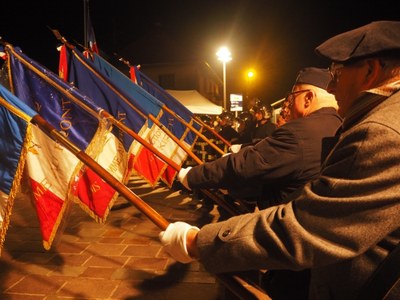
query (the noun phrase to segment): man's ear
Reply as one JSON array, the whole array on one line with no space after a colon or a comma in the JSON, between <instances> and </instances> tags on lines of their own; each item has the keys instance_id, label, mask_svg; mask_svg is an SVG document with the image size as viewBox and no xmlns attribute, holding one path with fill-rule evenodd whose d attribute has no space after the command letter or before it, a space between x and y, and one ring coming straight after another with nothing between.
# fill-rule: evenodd
<instances>
[{"instance_id":1,"label":"man's ear","mask_svg":"<svg viewBox=\"0 0 400 300\"><path fill-rule=\"evenodd\" d=\"M382 68L379 59L375 58L371 59L367 59L366 61L367 67L367 72L365 76L364 84L365 84L368 86L373 86L373 85L379 78L380 72Z\"/></svg>"},{"instance_id":2,"label":"man's ear","mask_svg":"<svg viewBox=\"0 0 400 300\"><path fill-rule=\"evenodd\" d=\"M312 92L311 90L307 92L304 97L304 108L309 108L307 107L311 106L314 96L313 90Z\"/></svg>"}]
</instances>

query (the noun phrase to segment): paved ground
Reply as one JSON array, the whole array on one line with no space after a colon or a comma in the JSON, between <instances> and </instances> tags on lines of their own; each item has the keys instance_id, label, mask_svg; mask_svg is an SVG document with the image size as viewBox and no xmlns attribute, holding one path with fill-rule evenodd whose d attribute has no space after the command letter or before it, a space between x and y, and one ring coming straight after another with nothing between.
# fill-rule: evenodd
<instances>
[{"instance_id":1,"label":"paved ground","mask_svg":"<svg viewBox=\"0 0 400 300\"><path fill-rule=\"evenodd\" d=\"M5 300L96 299L129 299L196 300L233 299L216 277L206 272L198 262L187 265L176 263L163 252L158 239L159 228L123 198L118 198L105 224L98 224L77 206L73 205L66 216L51 250L44 250L35 213L29 201L15 201L12 217L0 259L0 299ZM218 213L215 208L210 212L201 208L201 204L185 194L169 189L162 185L152 188L137 177L133 177L128 186L140 197L170 222L179 220L200 226L218 219ZM247 285L257 299L270 299Z\"/></svg>"}]
</instances>

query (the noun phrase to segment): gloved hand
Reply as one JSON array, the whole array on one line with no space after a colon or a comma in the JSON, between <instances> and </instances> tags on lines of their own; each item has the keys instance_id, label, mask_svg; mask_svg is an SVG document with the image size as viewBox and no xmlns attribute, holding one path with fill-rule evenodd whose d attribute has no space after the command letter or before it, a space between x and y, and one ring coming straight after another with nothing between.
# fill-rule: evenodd
<instances>
[{"instance_id":1,"label":"gloved hand","mask_svg":"<svg viewBox=\"0 0 400 300\"><path fill-rule=\"evenodd\" d=\"M234 144L232 145L231 145L229 149L232 153L236 153L240 151L242 144Z\"/></svg>"},{"instance_id":2,"label":"gloved hand","mask_svg":"<svg viewBox=\"0 0 400 300\"><path fill-rule=\"evenodd\" d=\"M189 167L185 168L181 168L177 176L178 181L181 182L181 183L186 189L191 190L191 188L189 186L187 178L187 174L191 169L193 167Z\"/></svg>"},{"instance_id":3,"label":"gloved hand","mask_svg":"<svg viewBox=\"0 0 400 300\"><path fill-rule=\"evenodd\" d=\"M189 263L196 260L190 256L187 250L186 239L187 233L190 229L194 229L198 231L200 230L198 227L192 226L184 222L176 222L174 223L170 223L165 231L160 232L159 237L160 241L164 246L165 251L174 259L179 262L184 263Z\"/></svg>"}]
</instances>

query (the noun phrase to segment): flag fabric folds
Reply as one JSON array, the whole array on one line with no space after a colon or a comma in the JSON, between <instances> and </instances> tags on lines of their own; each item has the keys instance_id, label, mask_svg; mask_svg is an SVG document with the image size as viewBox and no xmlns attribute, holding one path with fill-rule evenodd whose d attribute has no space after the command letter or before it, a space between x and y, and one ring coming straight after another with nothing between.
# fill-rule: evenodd
<instances>
[{"instance_id":1,"label":"flag fabric folds","mask_svg":"<svg viewBox=\"0 0 400 300\"><path fill-rule=\"evenodd\" d=\"M11 91L22 101L36 111L54 127L62 132L75 144L82 149L87 149L90 143L93 139L98 129L99 123L98 117L90 114L68 98L55 86L46 81L43 77L52 82L56 82L62 89L71 90L75 88L61 80L58 76L25 55L17 48L6 47L6 49L9 59L9 67Z\"/></svg>"},{"instance_id":2,"label":"flag fabric folds","mask_svg":"<svg viewBox=\"0 0 400 300\"><path fill-rule=\"evenodd\" d=\"M32 189L32 197L35 203L42 233L44 248L49 249L54 238L69 199L73 199L79 203L82 208L98 221L104 221L116 196L115 191L106 190L106 197L102 197L103 193L102 186L104 182L97 176L94 182L87 174L87 169L74 155L46 136L40 131L32 129L32 144L27 156L28 174ZM59 77L25 55L21 51L8 46L6 50L9 58L10 85L13 93L22 101L41 115L44 119L61 132L75 145L93 157L98 157L106 141L108 127L107 122L98 118L97 113L101 109L92 103L89 97L82 94L73 86L63 81ZM90 195L85 199L82 191L90 191ZM82 107L90 107L92 111L87 110Z\"/></svg>"},{"instance_id":3,"label":"flag fabric folds","mask_svg":"<svg viewBox=\"0 0 400 300\"><path fill-rule=\"evenodd\" d=\"M40 225L44 248L49 250L55 237L58 228L62 221L66 209L69 204L71 179L80 165L79 160L69 151L50 138L37 127L32 125L32 141L30 145L26 161L32 195Z\"/></svg>"},{"instance_id":4,"label":"flag fabric folds","mask_svg":"<svg viewBox=\"0 0 400 300\"><path fill-rule=\"evenodd\" d=\"M0 178L0 255L5 238L9 223L13 205L16 196L19 189L24 167L27 150L26 144L30 142L30 119L36 113L24 105L26 112L21 111L13 105L17 100L15 96L10 93L7 89L0 85Z\"/></svg>"},{"instance_id":5,"label":"flag fabric folds","mask_svg":"<svg viewBox=\"0 0 400 300\"><path fill-rule=\"evenodd\" d=\"M79 200L79 202L89 212L93 212L92 216L100 222L104 222L111 207L117 196L114 189L105 182L95 173L84 165L74 187L74 191ZM97 156L95 157L97 162L108 171L117 179L122 182L127 180L128 174L128 155L123 146L121 141L113 134L108 130L103 136L105 143L98 150ZM68 76L68 53L63 45L60 50L59 73L60 78L56 79L66 84L65 78ZM101 111L104 109L98 106L92 108L92 111ZM90 105L95 106L93 100L89 103L80 97L80 100Z\"/></svg>"}]
</instances>

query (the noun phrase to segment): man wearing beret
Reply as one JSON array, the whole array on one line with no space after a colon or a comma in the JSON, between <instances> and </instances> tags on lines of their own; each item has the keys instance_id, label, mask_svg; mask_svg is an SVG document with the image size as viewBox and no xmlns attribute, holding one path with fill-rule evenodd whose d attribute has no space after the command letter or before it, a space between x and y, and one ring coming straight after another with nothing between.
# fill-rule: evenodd
<instances>
[{"instance_id":1,"label":"man wearing beret","mask_svg":"<svg viewBox=\"0 0 400 300\"><path fill-rule=\"evenodd\" d=\"M331 78L328 69L324 69L309 67L301 70L298 74L294 85L287 98L290 103L292 120L273 132L270 136L253 145L244 147L238 152L192 168L181 169L177 177L185 187L189 189L218 188L227 190L232 197L241 198L261 199L258 204L259 208L264 208L272 205L281 204L288 195L319 174L320 170L322 153L325 148L326 140L334 136L343 121L337 112L337 103L333 95L326 91Z\"/></svg>"},{"instance_id":2,"label":"man wearing beret","mask_svg":"<svg viewBox=\"0 0 400 300\"><path fill-rule=\"evenodd\" d=\"M265 268L301 270L311 268L309 299L400 299L399 289L396 276L399 266L382 275L378 273L386 268L386 261L390 260L400 241L400 87L400 21L378 21L338 35L326 41L316 48L316 52L331 61L332 80L327 89L334 94L339 104L339 112L344 118L338 142L325 160L319 177L306 184L299 192L291 195L288 203L272 207L253 213L233 217L225 221L206 225L200 230L182 222L171 223L166 231L160 233L160 238L167 252L174 258L187 262L196 258L211 272L217 273Z\"/></svg>"}]
</instances>

